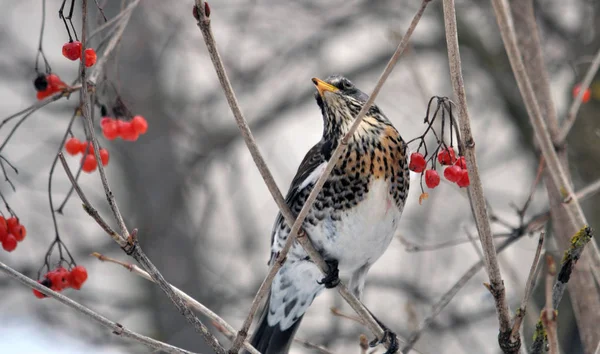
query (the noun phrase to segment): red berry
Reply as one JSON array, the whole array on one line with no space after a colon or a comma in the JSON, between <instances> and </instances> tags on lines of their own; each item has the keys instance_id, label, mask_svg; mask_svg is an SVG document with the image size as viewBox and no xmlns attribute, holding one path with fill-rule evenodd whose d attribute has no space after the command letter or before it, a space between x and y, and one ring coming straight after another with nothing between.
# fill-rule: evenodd
<instances>
[{"instance_id":1,"label":"red berry","mask_svg":"<svg viewBox=\"0 0 600 354\"><path fill-rule=\"evenodd\" d=\"M465 187L469 186L470 182L467 170L461 170L461 172L458 181L456 182L459 187Z\"/></svg>"},{"instance_id":2,"label":"red berry","mask_svg":"<svg viewBox=\"0 0 600 354\"><path fill-rule=\"evenodd\" d=\"M4 238L8 235L8 226L4 217L2 216L0 216L0 244Z\"/></svg>"},{"instance_id":3,"label":"red berry","mask_svg":"<svg viewBox=\"0 0 600 354\"><path fill-rule=\"evenodd\" d=\"M9 232L17 226L19 225L19 222L17 218L13 216L5 220L7 221L7 225Z\"/></svg>"},{"instance_id":4,"label":"red berry","mask_svg":"<svg viewBox=\"0 0 600 354\"><path fill-rule=\"evenodd\" d=\"M36 289L33 289L33 294L38 298L42 299L46 297L47 296ZM37 282L41 284L41 282L39 281Z\"/></svg>"},{"instance_id":5,"label":"red berry","mask_svg":"<svg viewBox=\"0 0 600 354\"><path fill-rule=\"evenodd\" d=\"M97 163L96 159L93 154L89 153L91 154L86 154L82 159L82 170L85 172L90 173L94 171L97 167Z\"/></svg>"},{"instance_id":6,"label":"red berry","mask_svg":"<svg viewBox=\"0 0 600 354\"><path fill-rule=\"evenodd\" d=\"M13 219L17 222L12 221L9 223L7 223L8 227L8 232L13 234L13 235L19 232L20 232L20 226L21 226L19 222L16 218L11 218L8 220Z\"/></svg>"},{"instance_id":7,"label":"red berry","mask_svg":"<svg viewBox=\"0 0 600 354\"><path fill-rule=\"evenodd\" d=\"M417 152L416 153L412 153L410 156L409 168L410 170L415 172L420 173L424 171L426 166L426 162L424 156Z\"/></svg>"},{"instance_id":8,"label":"red berry","mask_svg":"<svg viewBox=\"0 0 600 354\"><path fill-rule=\"evenodd\" d=\"M134 141L138 139L139 133L136 132L131 122L123 121L119 120L118 122L119 128L119 133L122 139L125 140L130 141Z\"/></svg>"},{"instance_id":9,"label":"red berry","mask_svg":"<svg viewBox=\"0 0 600 354\"><path fill-rule=\"evenodd\" d=\"M82 45L81 42L77 41L71 41L69 42L64 44L62 48L62 54L67 58L73 61L74 61L80 58L81 54Z\"/></svg>"},{"instance_id":10,"label":"red berry","mask_svg":"<svg viewBox=\"0 0 600 354\"><path fill-rule=\"evenodd\" d=\"M88 277L87 270L82 266L77 266L72 269L71 270L69 275L70 277L70 286L76 289L79 290Z\"/></svg>"},{"instance_id":11,"label":"red berry","mask_svg":"<svg viewBox=\"0 0 600 354\"><path fill-rule=\"evenodd\" d=\"M82 152L81 147L81 143L78 138L72 137L65 143L65 150L71 155L75 155L81 152Z\"/></svg>"},{"instance_id":12,"label":"red berry","mask_svg":"<svg viewBox=\"0 0 600 354\"><path fill-rule=\"evenodd\" d=\"M427 187L432 189L438 186L440 182L440 177L436 170L426 170L425 173L425 182L427 186Z\"/></svg>"},{"instance_id":13,"label":"red berry","mask_svg":"<svg viewBox=\"0 0 600 354\"><path fill-rule=\"evenodd\" d=\"M86 67L90 67L94 65L95 64L97 59L97 55L94 49L92 48L86 48L84 52L85 58L85 65Z\"/></svg>"},{"instance_id":14,"label":"red berry","mask_svg":"<svg viewBox=\"0 0 600 354\"><path fill-rule=\"evenodd\" d=\"M102 127L104 137L109 140L113 140L117 138L118 135L119 137L119 130L118 126L117 121L111 119L111 121L108 121L103 124Z\"/></svg>"},{"instance_id":15,"label":"red berry","mask_svg":"<svg viewBox=\"0 0 600 354\"><path fill-rule=\"evenodd\" d=\"M448 181L453 182L457 182L461 176L461 173L462 169L458 166L454 165L446 168L445 168L444 172L444 176Z\"/></svg>"},{"instance_id":16,"label":"red berry","mask_svg":"<svg viewBox=\"0 0 600 354\"><path fill-rule=\"evenodd\" d=\"M102 119L101 117L100 123L101 127L103 127L108 124L115 121L116 120L110 117L103 117Z\"/></svg>"},{"instance_id":17,"label":"red berry","mask_svg":"<svg viewBox=\"0 0 600 354\"><path fill-rule=\"evenodd\" d=\"M39 91L36 93L36 97L38 100L42 100L49 96L53 94L54 92L49 86L47 89L43 91Z\"/></svg>"},{"instance_id":18,"label":"red berry","mask_svg":"<svg viewBox=\"0 0 600 354\"><path fill-rule=\"evenodd\" d=\"M15 250L17 246L17 240L15 236L9 233L2 241L2 245L3 249L9 252L11 252Z\"/></svg>"},{"instance_id":19,"label":"red berry","mask_svg":"<svg viewBox=\"0 0 600 354\"><path fill-rule=\"evenodd\" d=\"M109 152L105 149L103 148L99 150L101 161L103 166L105 166L108 164L109 160Z\"/></svg>"},{"instance_id":20,"label":"red berry","mask_svg":"<svg viewBox=\"0 0 600 354\"><path fill-rule=\"evenodd\" d=\"M19 225L13 230L11 230L11 234L13 234L17 240L19 242L23 241L26 236L27 232L25 226L21 225Z\"/></svg>"},{"instance_id":21,"label":"red berry","mask_svg":"<svg viewBox=\"0 0 600 354\"><path fill-rule=\"evenodd\" d=\"M465 170L467 169L465 157L463 156L461 156L456 163L456 165L460 167L460 168Z\"/></svg>"},{"instance_id":22,"label":"red berry","mask_svg":"<svg viewBox=\"0 0 600 354\"><path fill-rule=\"evenodd\" d=\"M438 154L438 160L440 164L445 165L450 165L455 163L456 161L456 157L454 149L452 147L448 147L448 148L440 150Z\"/></svg>"},{"instance_id":23,"label":"red berry","mask_svg":"<svg viewBox=\"0 0 600 354\"><path fill-rule=\"evenodd\" d=\"M67 85L60 79L58 75L54 74L48 74L46 78L47 78L48 84L48 89L52 89L52 93L60 91L62 89L67 87Z\"/></svg>"},{"instance_id":24,"label":"red berry","mask_svg":"<svg viewBox=\"0 0 600 354\"><path fill-rule=\"evenodd\" d=\"M584 92L582 96L582 103L586 103L590 100L591 96L591 91L589 87L584 91ZM579 93L581 86L582 85L578 84L573 88L573 98L576 98Z\"/></svg>"},{"instance_id":25,"label":"red berry","mask_svg":"<svg viewBox=\"0 0 600 354\"><path fill-rule=\"evenodd\" d=\"M146 120L143 116L137 115L136 114L131 121L133 128L138 134L145 134L148 128L148 125Z\"/></svg>"},{"instance_id":26,"label":"red berry","mask_svg":"<svg viewBox=\"0 0 600 354\"><path fill-rule=\"evenodd\" d=\"M50 280L51 285L51 289L55 291L60 291L64 289L69 286L70 282L70 274L64 267L60 267L46 274L46 278Z\"/></svg>"}]
</instances>

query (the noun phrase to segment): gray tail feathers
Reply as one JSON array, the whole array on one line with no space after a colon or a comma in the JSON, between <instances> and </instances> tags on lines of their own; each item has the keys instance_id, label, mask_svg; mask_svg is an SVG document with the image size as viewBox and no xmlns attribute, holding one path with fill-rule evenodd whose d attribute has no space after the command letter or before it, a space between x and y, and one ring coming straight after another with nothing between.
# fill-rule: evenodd
<instances>
[{"instance_id":1,"label":"gray tail feathers","mask_svg":"<svg viewBox=\"0 0 600 354\"><path fill-rule=\"evenodd\" d=\"M282 331L278 323L274 326L270 326L267 320L267 316L269 309L269 301L268 301L264 308L260 321L252 337L251 343L261 354L287 354L289 350L295 334L298 328L303 316L299 317L288 329ZM242 353L246 354L249 352L245 351Z\"/></svg>"}]
</instances>

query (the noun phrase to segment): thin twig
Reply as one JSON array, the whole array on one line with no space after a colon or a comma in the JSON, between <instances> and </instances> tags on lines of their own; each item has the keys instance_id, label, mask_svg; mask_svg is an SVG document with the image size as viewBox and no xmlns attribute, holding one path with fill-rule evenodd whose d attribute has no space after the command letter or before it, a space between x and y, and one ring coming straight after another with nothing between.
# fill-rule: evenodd
<instances>
[{"instance_id":1,"label":"thin twig","mask_svg":"<svg viewBox=\"0 0 600 354\"><path fill-rule=\"evenodd\" d=\"M302 209L295 220L260 153L238 103L218 52L210 24L210 20L205 11L205 2L201 0L195 0L198 17L198 25L201 31L220 82L245 142L266 184L288 225L292 225L291 230L285 245L271 267L267 276L261 285L252 303L250 311L240 330L229 353L237 353L248 331L259 305L266 294L276 273L282 265L286 255L300 232L303 223L317 196L345 148L348 142L360 124L364 116L369 109L400 56L406 47L410 37L430 0L423 0L420 8L414 17L406 33L382 74L369 98L358 114L348 133L344 136L332 155L326 169L315 184ZM339 292L353 308L365 321L372 332L380 339L383 334L383 330L357 298L350 293L344 285L340 284L337 288ZM301 237L297 239L303 246L309 256L319 267L324 272L329 269L327 265L306 237ZM388 340L385 346L389 346Z\"/></svg>"},{"instance_id":2,"label":"thin twig","mask_svg":"<svg viewBox=\"0 0 600 354\"><path fill-rule=\"evenodd\" d=\"M577 199L581 200L594 195L599 192L600 192L600 179L599 179L594 182L579 190L575 195ZM568 203L570 202L570 198L568 196L564 201L564 203Z\"/></svg>"},{"instance_id":3,"label":"thin twig","mask_svg":"<svg viewBox=\"0 0 600 354\"><path fill-rule=\"evenodd\" d=\"M126 22L129 20L124 17L129 15L131 11L133 11L137 5L138 5L139 1L135 1L131 3L117 15L110 20L99 26L92 31L89 36L87 40L91 40L94 36L98 34L108 27L121 20ZM119 27L121 27L121 23L119 23Z\"/></svg>"},{"instance_id":4,"label":"thin twig","mask_svg":"<svg viewBox=\"0 0 600 354\"><path fill-rule=\"evenodd\" d=\"M203 338L208 345L218 354L224 354L225 350L215 336L211 334L203 323L191 310L180 296L171 288L162 275L141 249L134 234L129 234L121 213L109 185L100 157L98 141L96 137L93 121L94 110L92 110L90 96L87 89L88 83L86 75L85 58L83 51L86 47L87 23L87 0L82 0L82 29L81 33L82 53L82 58L80 66L80 79L82 86L80 97L82 109L85 120L84 130L92 143L103 187L110 207L120 229L122 239L127 240L127 246L122 249L130 255L144 267L159 286L186 319ZM128 22L123 20L120 30L116 32L102 58L98 61L98 65L102 68L110 52L119 41L125 26ZM127 18L127 20L131 17L131 13Z\"/></svg>"},{"instance_id":5,"label":"thin twig","mask_svg":"<svg viewBox=\"0 0 600 354\"><path fill-rule=\"evenodd\" d=\"M410 240L405 237L401 235L396 235L396 237L399 241L405 248L405 252L423 252L437 250L452 247L471 242L472 236L470 235L466 237L453 239L437 243L425 244L419 244ZM511 232L502 233L494 234L493 236L495 239L500 238L504 238L509 237L513 234Z\"/></svg>"},{"instance_id":6,"label":"thin twig","mask_svg":"<svg viewBox=\"0 0 600 354\"><path fill-rule=\"evenodd\" d=\"M235 329L219 316L208 308L190 296L173 285L169 284L173 290L181 296L183 300L187 302L190 306L203 314L212 320L214 324L219 326L219 330L229 337L235 335ZM137 265L125 262L95 252L91 255L101 261L120 265L131 272L149 281L155 282L148 273L139 267ZM251 346L249 342L245 341L243 346L252 354L260 354L255 348Z\"/></svg>"},{"instance_id":7,"label":"thin twig","mask_svg":"<svg viewBox=\"0 0 600 354\"><path fill-rule=\"evenodd\" d=\"M127 241L123 239L123 237L115 232L101 216L97 210L97 209L92 206L87 197L83 192L76 179L69 167L64 156L61 151L58 156L62 165L73 188L76 192L81 200L83 204L83 208L97 223L121 248L125 248L128 246Z\"/></svg>"},{"instance_id":8,"label":"thin twig","mask_svg":"<svg viewBox=\"0 0 600 354\"><path fill-rule=\"evenodd\" d=\"M556 274L556 265L551 255L546 255L547 270L545 290L546 305L541 315L541 319L545 329L548 343L549 354L558 354L558 342L556 317L556 313L552 305L552 284L554 277Z\"/></svg>"},{"instance_id":9,"label":"thin twig","mask_svg":"<svg viewBox=\"0 0 600 354\"><path fill-rule=\"evenodd\" d=\"M598 50L583 80L580 84L578 93L570 107L566 118L562 125L559 135L555 143L560 146L564 143L575 121L585 93L594 78L600 67L600 50Z\"/></svg>"},{"instance_id":10,"label":"thin twig","mask_svg":"<svg viewBox=\"0 0 600 354\"><path fill-rule=\"evenodd\" d=\"M470 120L466 99L466 94L462 75L461 62L458 41L454 0L444 0L443 4L446 39L448 50L451 80L455 97L457 98L461 136L459 143L466 159L470 183L467 189L475 221L483 251L486 268L490 282L489 289L494 298L499 322L499 342L502 343L502 338L510 335L510 316L505 294L505 290L497 258L496 250L494 245L488 213L475 155L475 142L471 133Z\"/></svg>"},{"instance_id":11,"label":"thin twig","mask_svg":"<svg viewBox=\"0 0 600 354\"><path fill-rule=\"evenodd\" d=\"M130 338L153 349L160 350L169 353L182 353L191 354L192 352L161 342L134 332L126 328L120 324L112 321L88 308L53 290L29 278L15 270L0 262L0 270L4 273L28 287L37 290L45 295L53 298L67 306L86 316L96 322L111 330L114 335Z\"/></svg>"},{"instance_id":12,"label":"thin twig","mask_svg":"<svg viewBox=\"0 0 600 354\"><path fill-rule=\"evenodd\" d=\"M134 8L139 4L140 0L135 0L124 10L129 12L120 22L118 30L115 31L115 33L107 45L102 55L94 66L94 69L90 75L89 82L95 85L98 79L102 74L105 66L112 53L120 41L122 37L124 31L127 26L132 15Z\"/></svg>"},{"instance_id":13,"label":"thin twig","mask_svg":"<svg viewBox=\"0 0 600 354\"><path fill-rule=\"evenodd\" d=\"M299 344L304 347L312 350L317 353L326 354L333 354L335 353L331 351L324 347L306 340L299 338L294 338L294 342Z\"/></svg>"},{"instance_id":14,"label":"thin twig","mask_svg":"<svg viewBox=\"0 0 600 354\"><path fill-rule=\"evenodd\" d=\"M526 286L521 304L519 308L517 309L511 333L511 339L514 343L521 340L516 338L520 336L519 330L523 320L526 313L527 305L532 291L535 284L535 277L539 264L542 247L544 243L544 232L542 231L539 237L538 244L529 274L526 282Z\"/></svg>"},{"instance_id":15,"label":"thin twig","mask_svg":"<svg viewBox=\"0 0 600 354\"><path fill-rule=\"evenodd\" d=\"M592 240L593 234L593 230L586 226L578 231L570 240L569 247L565 252L562 259L560 271L552 289L552 300L550 305L547 302L547 306L553 306L552 309L556 309L559 305L573 270L575 266L586 246ZM543 330L541 319L536 326L536 329L531 349L531 354L541 353L544 346L544 342L547 340L546 335Z\"/></svg>"}]
</instances>

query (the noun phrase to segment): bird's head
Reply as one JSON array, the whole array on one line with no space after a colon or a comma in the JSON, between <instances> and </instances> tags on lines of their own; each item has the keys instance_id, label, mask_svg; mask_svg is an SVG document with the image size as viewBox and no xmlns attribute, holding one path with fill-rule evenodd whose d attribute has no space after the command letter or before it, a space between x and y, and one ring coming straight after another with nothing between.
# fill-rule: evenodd
<instances>
[{"instance_id":1,"label":"bird's head","mask_svg":"<svg viewBox=\"0 0 600 354\"><path fill-rule=\"evenodd\" d=\"M323 80L314 77L311 81L315 84L317 91L315 94L315 98L322 112L324 123L324 136L328 136L332 138L337 138L342 136L348 131L354 120L369 96L360 90L349 80L343 76L333 75ZM380 115L379 109L373 104L366 116Z\"/></svg>"}]
</instances>

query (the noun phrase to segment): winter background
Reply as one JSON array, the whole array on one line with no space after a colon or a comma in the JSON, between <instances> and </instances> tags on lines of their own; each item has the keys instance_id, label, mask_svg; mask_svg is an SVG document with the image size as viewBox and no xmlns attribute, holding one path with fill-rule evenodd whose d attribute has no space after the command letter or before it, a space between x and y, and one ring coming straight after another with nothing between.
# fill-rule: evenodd
<instances>
[{"instance_id":1,"label":"winter background","mask_svg":"<svg viewBox=\"0 0 600 354\"><path fill-rule=\"evenodd\" d=\"M192 1L145 0L136 9L107 72L132 112L146 116L150 130L135 143L100 140L110 150L109 178L129 227L138 227L142 247L167 279L239 328L268 269L270 233L277 210L237 130L192 14ZM370 92L421 1L411 0L352 0L316 1L234 0L211 2L213 31L242 109L280 188L285 192L305 152L321 138L322 122L310 79L338 73L348 77L363 91ZM537 170L537 155L527 117L500 38L490 2L458 0L457 11L463 70L483 184L493 212L516 226L519 218L509 204L523 205ZM480 257L471 243L424 252L408 252L400 237L416 245L432 245L476 234L466 192L444 182L419 206L418 178L415 174L397 238L370 272L363 301L378 317L400 335L409 336L444 292ZM183 348L209 354L210 350L157 287L113 264L100 263L89 255L92 251L131 261L82 210L74 195L59 218L60 234L78 262L88 269L90 278L81 291L66 291L67 295L130 329ZM0 261L35 278L47 248L54 237L47 190L50 166L78 99L77 94L39 110L24 123L2 154L19 168L19 175L10 174L17 191L0 181L0 189L28 229L27 239L11 254L0 250ZM22 285L0 274L0 352L17 353L147 353L149 349L119 337L51 299L38 300ZM376 101L407 141L422 133L427 100L432 96L451 96L441 2L432 1L414 34L411 49L400 60ZM535 2L544 53L560 118L570 105L572 86L580 81L600 44L600 3L589 0L541 0ZM41 0L1 1L0 23L0 117L5 117L34 103L33 68L42 14ZM415 346L424 353L499 353L496 340L498 327L493 300L482 284L488 278L481 270L457 295ZM337 353L359 353L358 336L369 331L355 322L330 314L331 306L351 315L352 311L334 291L325 291L311 306L296 337L320 344ZM577 189L599 178L600 96L596 95L582 109L569 139L570 167ZM537 235L524 237L499 256L510 308L514 310L520 301L537 242ZM61 47L68 39L57 13L61 1L48 1L44 47L54 71L67 82L76 78L78 64L62 58ZM567 295L559 308L559 332L562 349L569 353L583 352ZM80 178L83 188L103 215L110 216L97 172ZM530 341L534 322L544 302L541 279L535 289L524 326L526 341ZM55 171L53 189L54 203L61 203L70 185L60 166ZM582 203L588 219L598 229L600 197L596 196ZM528 216L548 208L544 189L539 186ZM121 11L121 2L105 1L104 9L109 19ZM560 251L549 234L547 249L559 256ZM296 344L292 354L312 352ZM74 133L84 137L80 122L75 123ZM75 26L80 26L81 13L77 4ZM76 168L79 160L70 156L71 167ZM0 135L3 140L9 129L3 128ZM91 27L97 26L93 9Z\"/></svg>"}]
</instances>

